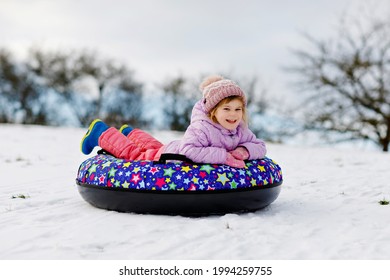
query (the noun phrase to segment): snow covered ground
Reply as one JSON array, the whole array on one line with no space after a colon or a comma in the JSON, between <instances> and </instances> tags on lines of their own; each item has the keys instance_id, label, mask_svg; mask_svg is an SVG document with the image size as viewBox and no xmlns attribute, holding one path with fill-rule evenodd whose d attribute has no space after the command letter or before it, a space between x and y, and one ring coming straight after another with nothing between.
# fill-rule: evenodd
<instances>
[{"instance_id":1,"label":"snow covered ground","mask_svg":"<svg viewBox=\"0 0 390 280\"><path fill-rule=\"evenodd\" d=\"M1 150L0 155L0 260L27 259L74 259L78 260L115 259L240 259L297 260L322 259L390 259L390 205L380 205L379 200L390 200L390 155L380 152L345 149L286 146L268 144L268 155L280 164L283 170L284 180L280 196L272 205L254 213L192 218L177 216L162 216L121 213L94 208L83 200L77 191L75 179L79 164L88 157L79 152L79 143L86 129L11 125L0 125ZM180 134L161 132L152 134L164 142L178 138Z\"/></svg>"}]
</instances>

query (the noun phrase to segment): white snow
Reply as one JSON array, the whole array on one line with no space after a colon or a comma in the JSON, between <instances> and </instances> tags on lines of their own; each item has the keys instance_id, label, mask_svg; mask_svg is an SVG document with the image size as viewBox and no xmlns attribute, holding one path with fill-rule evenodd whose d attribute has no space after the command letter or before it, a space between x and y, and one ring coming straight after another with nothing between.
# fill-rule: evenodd
<instances>
[{"instance_id":1,"label":"white snow","mask_svg":"<svg viewBox=\"0 0 390 280\"><path fill-rule=\"evenodd\" d=\"M74 182L80 162L88 158L79 152L79 143L86 130L77 128L61 128L34 126L8 125L1 124L0 129L1 148L0 156L0 260L53 259L95 260L100 259L159 259L163 260L176 259L186 260L195 259L285 260L382 259L390 259L390 205L379 205L382 199L390 200L390 154L377 151L366 151L355 149L344 149L288 146L268 144L268 156L279 163L283 171L284 181L279 198L268 207L253 213L193 218L174 216L144 215L129 213L121 213L94 208L82 199ZM179 138L180 134L165 132L152 132L153 135L164 142ZM20 194L26 198L17 198Z\"/></svg>"}]
</instances>

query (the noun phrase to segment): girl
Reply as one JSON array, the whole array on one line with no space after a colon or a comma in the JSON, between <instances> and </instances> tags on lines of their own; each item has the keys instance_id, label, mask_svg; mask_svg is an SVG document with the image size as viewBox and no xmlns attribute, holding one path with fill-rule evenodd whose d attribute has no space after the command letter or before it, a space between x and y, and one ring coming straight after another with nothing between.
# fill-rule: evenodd
<instances>
[{"instance_id":1,"label":"girl","mask_svg":"<svg viewBox=\"0 0 390 280\"><path fill-rule=\"evenodd\" d=\"M264 157L266 153L265 143L254 135L247 126L246 111L246 96L239 86L232 81L219 76L210 76L201 83L200 88L204 97L196 103L192 111L191 122L184 135L183 139L174 141L164 145L147 133L139 129L133 129L125 124L119 130L108 126L100 120L93 121L81 142L81 149L84 154L90 154L95 147L99 146L116 157L131 160L158 160L162 153L175 153L182 154L196 163L226 164L236 168L245 168L244 160L260 159Z\"/></svg>"}]
</instances>

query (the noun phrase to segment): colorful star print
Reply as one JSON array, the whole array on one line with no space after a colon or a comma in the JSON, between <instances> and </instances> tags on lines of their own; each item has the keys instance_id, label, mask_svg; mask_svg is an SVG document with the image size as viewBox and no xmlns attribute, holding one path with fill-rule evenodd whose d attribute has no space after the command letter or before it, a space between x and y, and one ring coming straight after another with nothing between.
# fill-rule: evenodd
<instances>
[{"instance_id":1,"label":"colorful star print","mask_svg":"<svg viewBox=\"0 0 390 280\"><path fill-rule=\"evenodd\" d=\"M217 174L218 177L219 178L215 181L220 182L224 185L226 184L226 182L230 181L226 176L226 174L224 173L220 174Z\"/></svg>"},{"instance_id":2,"label":"colorful star print","mask_svg":"<svg viewBox=\"0 0 390 280\"><path fill-rule=\"evenodd\" d=\"M170 167L168 169L164 169L164 176L167 176L172 177L172 175L175 171Z\"/></svg>"},{"instance_id":3,"label":"colorful star print","mask_svg":"<svg viewBox=\"0 0 390 280\"><path fill-rule=\"evenodd\" d=\"M91 175L93 172L96 172L96 168L99 166L96 164L92 164L90 168L89 167L88 171Z\"/></svg>"},{"instance_id":4,"label":"colorful star print","mask_svg":"<svg viewBox=\"0 0 390 280\"><path fill-rule=\"evenodd\" d=\"M192 169L188 166L184 166L180 169L183 171L187 173Z\"/></svg>"},{"instance_id":5,"label":"colorful star print","mask_svg":"<svg viewBox=\"0 0 390 280\"><path fill-rule=\"evenodd\" d=\"M212 170L216 169L214 168L210 165L208 164L204 164L206 165L202 165L200 169L200 170L208 172L206 173L209 174L210 174Z\"/></svg>"},{"instance_id":6,"label":"colorful star print","mask_svg":"<svg viewBox=\"0 0 390 280\"><path fill-rule=\"evenodd\" d=\"M130 181L135 183L136 184L141 180L140 176L137 172L136 174L132 174L131 180Z\"/></svg>"},{"instance_id":7,"label":"colorful star print","mask_svg":"<svg viewBox=\"0 0 390 280\"><path fill-rule=\"evenodd\" d=\"M237 169L226 165L205 164L191 165L186 163L174 162L169 162L165 164L160 164L149 161L128 161L119 159L106 155L98 155L84 161L80 166L77 178L78 182L88 185L92 185L100 187L111 187L127 189L140 189L158 191L198 191L231 190L267 186L271 184L279 184L282 180L282 173L278 164L271 159L267 158L247 162L246 167Z\"/></svg>"},{"instance_id":8,"label":"colorful star print","mask_svg":"<svg viewBox=\"0 0 390 280\"><path fill-rule=\"evenodd\" d=\"M156 183L156 185L160 188L161 188L166 184L165 179L166 178L157 178Z\"/></svg>"},{"instance_id":9,"label":"colorful star print","mask_svg":"<svg viewBox=\"0 0 390 280\"><path fill-rule=\"evenodd\" d=\"M117 170L118 169L116 169L112 167L108 173L109 177L114 177Z\"/></svg>"}]
</instances>

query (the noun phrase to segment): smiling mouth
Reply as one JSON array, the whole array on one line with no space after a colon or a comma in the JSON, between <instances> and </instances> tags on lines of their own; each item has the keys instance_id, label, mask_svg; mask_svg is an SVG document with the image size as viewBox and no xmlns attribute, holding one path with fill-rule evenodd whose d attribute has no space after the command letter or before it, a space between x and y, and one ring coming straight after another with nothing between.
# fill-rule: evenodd
<instances>
[{"instance_id":1,"label":"smiling mouth","mask_svg":"<svg viewBox=\"0 0 390 280\"><path fill-rule=\"evenodd\" d=\"M236 123L236 120L225 120L229 123L232 124Z\"/></svg>"}]
</instances>

